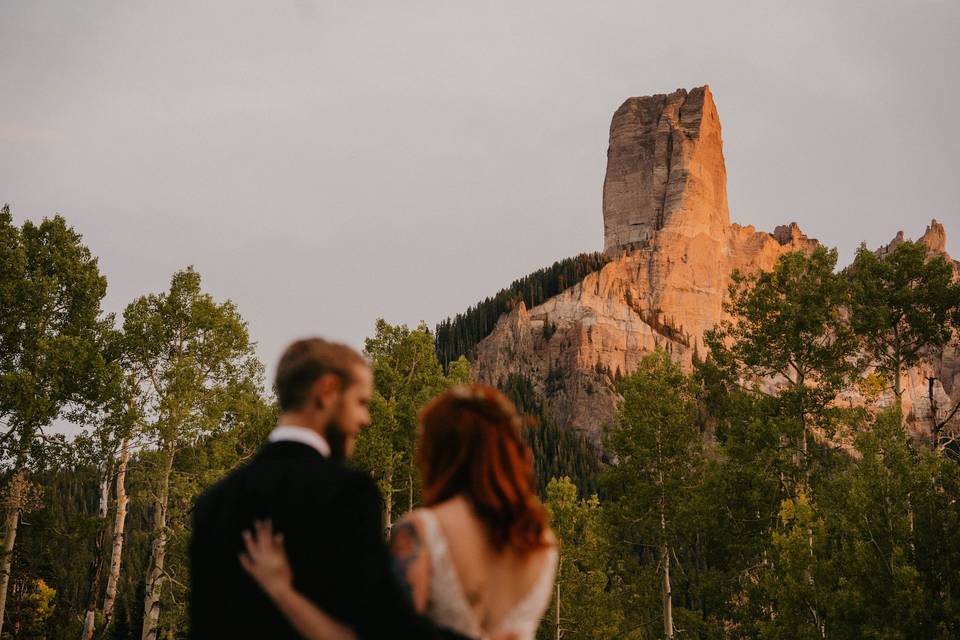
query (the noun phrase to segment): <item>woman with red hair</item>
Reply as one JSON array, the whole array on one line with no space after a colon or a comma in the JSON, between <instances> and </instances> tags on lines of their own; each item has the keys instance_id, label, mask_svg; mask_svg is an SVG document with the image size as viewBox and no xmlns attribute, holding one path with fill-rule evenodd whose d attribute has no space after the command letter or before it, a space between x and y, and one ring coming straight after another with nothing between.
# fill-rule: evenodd
<instances>
[{"instance_id":1,"label":"woman with red hair","mask_svg":"<svg viewBox=\"0 0 960 640\"><path fill-rule=\"evenodd\" d=\"M533 491L532 454L520 436L524 421L515 408L499 391L487 386L474 384L453 388L428 403L421 412L417 459L423 487L423 507L408 514L393 528L391 541L396 573L410 595L415 608L440 626L468 638L496 637L532 640L552 594L557 562L556 541L547 524L546 512ZM277 580L290 580L282 545L271 535L247 536L248 555L244 566L268 594L291 592L287 589L272 588ZM299 619L322 618L314 633L305 633L312 640L331 637L330 622L303 597L297 602L277 602L280 609ZM294 607L313 607L314 611L300 612Z\"/></svg>"}]
</instances>

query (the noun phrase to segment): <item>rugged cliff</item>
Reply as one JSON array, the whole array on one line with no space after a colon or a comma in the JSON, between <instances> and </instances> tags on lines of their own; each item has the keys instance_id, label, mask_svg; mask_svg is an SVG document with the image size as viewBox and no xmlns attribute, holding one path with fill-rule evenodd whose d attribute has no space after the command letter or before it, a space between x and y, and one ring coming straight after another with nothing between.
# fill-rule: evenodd
<instances>
[{"instance_id":1,"label":"rugged cliff","mask_svg":"<svg viewBox=\"0 0 960 640\"><path fill-rule=\"evenodd\" d=\"M629 99L615 112L611 126L607 171L603 189L604 247L612 261L563 292L528 310L522 303L499 319L491 334L477 345L473 366L476 379L497 385L513 374L524 375L545 398L555 421L580 430L596 442L602 426L613 420L618 400L611 383L619 374L631 372L644 355L659 347L687 366L704 353L703 333L723 318L723 303L734 271L748 272L771 268L781 254L791 251L812 251L819 243L803 234L795 222L768 233L730 223L720 122L709 87L669 94ZM907 410L920 406L927 394L925 370L908 373ZM936 391L942 400L959 389L960 361L950 353L943 364L949 383ZM922 238L935 253L946 253L943 227L934 222ZM853 391L843 401L860 401ZM892 249L903 233L881 252Z\"/></svg>"},{"instance_id":2,"label":"rugged cliff","mask_svg":"<svg viewBox=\"0 0 960 640\"><path fill-rule=\"evenodd\" d=\"M688 91L681 89L671 94L628 99L614 114L610 129L607 170L603 190L603 209L606 251L618 251L646 243L662 230L690 237L703 235L719 241L729 225L729 215L720 123L709 86Z\"/></svg>"}]
</instances>

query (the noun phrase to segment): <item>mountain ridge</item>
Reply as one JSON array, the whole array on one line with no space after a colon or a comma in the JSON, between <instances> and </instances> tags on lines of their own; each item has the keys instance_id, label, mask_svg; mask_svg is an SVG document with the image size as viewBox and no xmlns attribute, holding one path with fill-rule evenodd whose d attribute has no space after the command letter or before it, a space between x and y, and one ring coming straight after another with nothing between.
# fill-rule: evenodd
<instances>
[{"instance_id":1,"label":"mountain ridge","mask_svg":"<svg viewBox=\"0 0 960 640\"><path fill-rule=\"evenodd\" d=\"M604 251L610 260L569 287L530 307L522 301L498 317L493 329L473 347L472 372L476 380L498 386L511 376L523 376L545 400L546 413L555 423L579 430L598 445L603 427L614 419L619 400L612 383L616 377L633 371L643 356L660 348L687 369L706 354L702 333L727 317L722 307L734 272L748 273L772 269L780 255L793 251L810 253L822 244L806 236L795 221L766 232L730 223L720 122L711 91L707 86L626 100L611 121L607 171L603 191ZM907 414L921 412L927 393L927 370L923 366L905 373L904 409ZM960 394L960 354L950 351L938 365L945 377L936 390L938 404ZM934 219L921 238L932 253L948 257L944 227ZM901 231L890 244L877 250L882 256L905 238ZM861 401L852 392L843 397L849 403Z\"/></svg>"}]
</instances>

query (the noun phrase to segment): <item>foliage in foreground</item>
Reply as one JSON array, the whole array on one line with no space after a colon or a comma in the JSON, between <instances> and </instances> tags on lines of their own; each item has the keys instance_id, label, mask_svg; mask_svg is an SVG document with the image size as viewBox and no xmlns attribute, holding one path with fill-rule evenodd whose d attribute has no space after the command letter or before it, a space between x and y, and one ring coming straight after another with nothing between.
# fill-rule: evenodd
<instances>
[{"instance_id":1,"label":"foliage in foreground","mask_svg":"<svg viewBox=\"0 0 960 640\"><path fill-rule=\"evenodd\" d=\"M948 408L932 417L933 437L918 443L902 429L899 370L944 348L960 318L960 286L946 278L948 264L906 242L880 262L861 251L853 269L836 274L834 253L789 254L769 273L736 279L728 308L737 320L710 333L714 356L686 374L663 352L652 354L617 384L624 403L604 442L615 467L603 468L588 442L545 421L546 403L520 375L503 381L503 391L540 425L526 434L535 455L536 479L561 545L557 593L537 635L541 638L960 638L960 470ZM122 325L99 309L105 283L79 235L60 218L15 228L6 208L0 214L0 299L11 312L0 317L0 409L9 574L3 638L136 638L146 631L168 639L188 637L185 601L189 580L186 554L191 500L204 488L253 454L276 419L238 309L201 291L199 275L189 269L175 274L168 291L139 298L127 308ZM374 474L390 503L384 515L391 520L419 502L413 467L416 413L426 398L470 378L467 359L442 360L429 330L379 322L365 348L375 367L374 423L361 437L356 463ZM875 388L864 408L839 408L834 400L844 384ZM58 416L77 420L84 432L69 444L47 431ZM564 281L529 280L531 301ZM121 488L131 501L125 518L120 508Z\"/></svg>"}]
</instances>

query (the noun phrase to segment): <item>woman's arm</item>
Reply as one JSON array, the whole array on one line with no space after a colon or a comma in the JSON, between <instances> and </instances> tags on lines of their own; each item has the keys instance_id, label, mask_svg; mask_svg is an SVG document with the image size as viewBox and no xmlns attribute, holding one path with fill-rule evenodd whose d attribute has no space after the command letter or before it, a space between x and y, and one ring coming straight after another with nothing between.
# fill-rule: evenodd
<instances>
[{"instance_id":1,"label":"woman's arm","mask_svg":"<svg viewBox=\"0 0 960 640\"><path fill-rule=\"evenodd\" d=\"M309 640L356 640L355 636L351 629L339 623L320 609L311 601L291 587L272 593L271 597L279 609L297 631Z\"/></svg>"},{"instance_id":2,"label":"woman's arm","mask_svg":"<svg viewBox=\"0 0 960 640\"><path fill-rule=\"evenodd\" d=\"M409 597L416 611L421 614L425 612L427 607L429 591L430 567L429 558L424 547L416 516L412 514L399 521L391 530L390 546L393 557L394 574Z\"/></svg>"},{"instance_id":3,"label":"woman's arm","mask_svg":"<svg viewBox=\"0 0 960 640\"><path fill-rule=\"evenodd\" d=\"M294 588L292 572L284 548L282 534L274 534L271 521L257 521L254 525L254 532L244 531L243 535L246 551L240 554L240 563L300 634L311 640L357 640L353 631L332 618Z\"/></svg>"}]
</instances>

